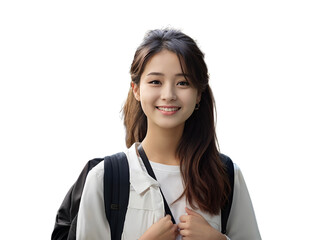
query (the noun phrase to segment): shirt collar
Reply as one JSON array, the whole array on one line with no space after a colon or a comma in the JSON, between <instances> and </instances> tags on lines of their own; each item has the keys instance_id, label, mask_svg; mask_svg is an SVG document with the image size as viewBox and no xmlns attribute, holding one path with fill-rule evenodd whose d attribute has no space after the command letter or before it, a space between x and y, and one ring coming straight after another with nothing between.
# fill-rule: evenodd
<instances>
[{"instance_id":1,"label":"shirt collar","mask_svg":"<svg viewBox=\"0 0 332 240\"><path fill-rule=\"evenodd\" d=\"M130 183L134 189L138 194L140 194L145 191L152 186L159 187L159 183L148 174L143 163L141 159L138 155L137 150L139 143L135 143L128 149L127 153L127 157L129 165L130 171Z\"/></svg>"}]
</instances>

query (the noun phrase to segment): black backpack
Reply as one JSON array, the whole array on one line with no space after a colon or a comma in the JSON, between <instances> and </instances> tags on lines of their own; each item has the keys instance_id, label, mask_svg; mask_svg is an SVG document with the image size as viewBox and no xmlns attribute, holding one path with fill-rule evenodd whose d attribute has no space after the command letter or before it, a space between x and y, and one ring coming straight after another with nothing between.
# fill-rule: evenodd
<instances>
[{"instance_id":1,"label":"black backpack","mask_svg":"<svg viewBox=\"0 0 332 240\"><path fill-rule=\"evenodd\" d=\"M87 175L90 170L103 160L104 162L104 199L106 216L110 226L112 240L120 240L122 235L129 197L129 167L126 155L122 152L103 158L96 158L91 160L86 164L74 185L70 189L64 199L57 213L55 224L51 238L53 240L72 240L76 239L76 231L77 215L82 193ZM234 180L234 168L232 160L228 157L226 155L220 154L220 158L226 166L231 187L231 193L229 197L227 206L222 211L222 233L226 234L226 227L228 218L231 208L233 196Z\"/></svg>"}]
</instances>

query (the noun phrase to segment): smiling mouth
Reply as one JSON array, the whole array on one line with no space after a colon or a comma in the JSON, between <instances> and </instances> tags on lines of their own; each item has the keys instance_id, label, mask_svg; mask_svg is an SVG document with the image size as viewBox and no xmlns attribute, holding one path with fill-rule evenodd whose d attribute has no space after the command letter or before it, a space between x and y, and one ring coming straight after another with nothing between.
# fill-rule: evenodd
<instances>
[{"instance_id":1,"label":"smiling mouth","mask_svg":"<svg viewBox=\"0 0 332 240\"><path fill-rule=\"evenodd\" d=\"M177 111L182 107L155 107L158 109L162 111L169 112L173 112Z\"/></svg>"}]
</instances>

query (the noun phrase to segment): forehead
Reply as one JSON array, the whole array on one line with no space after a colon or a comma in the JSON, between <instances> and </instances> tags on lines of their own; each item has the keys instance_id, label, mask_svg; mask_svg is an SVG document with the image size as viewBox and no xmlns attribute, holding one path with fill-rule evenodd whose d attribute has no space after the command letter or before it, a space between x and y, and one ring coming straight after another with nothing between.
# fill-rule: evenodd
<instances>
[{"instance_id":1,"label":"forehead","mask_svg":"<svg viewBox=\"0 0 332 240\"><path fill-rule=\"evenodd\" d=\"M144 77L148 75L149 73L153 72L157 72L162 73L165 75L177 75L183 73L180 62L179 58L176 54L172 52L167 50L164 50L160 52L151 57L146 64L142 75Z\"/></svg>"}]
</instances>

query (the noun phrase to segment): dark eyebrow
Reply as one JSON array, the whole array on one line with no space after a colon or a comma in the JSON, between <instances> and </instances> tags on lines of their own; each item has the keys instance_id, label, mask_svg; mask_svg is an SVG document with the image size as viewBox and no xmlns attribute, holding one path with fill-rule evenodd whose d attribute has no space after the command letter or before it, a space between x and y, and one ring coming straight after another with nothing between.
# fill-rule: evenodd
<instances>
[{"instance_id":1,"label":"dark eyebrow","mask_svg":"<svg viewBox=\"0 0 332 240\"><path fill-rule=\"evenodd\" d=\"M164 74L163 73L155 72L151 72L146 75L148 76L152 75L159 76L164 76Z\"/></svg>"},{"instance_id":2,"label":"dark eyebrow","mask_svg":"<svg viewBox=\"0 0 332 240\"><path fill-rule=\"evenodd\" d=\"M159 72L151 72L146 75L148 76L152 76L150 75L159 76L164 76L164 74ZM187 77L185 78L189 77L189 75L184 73L179 73L174 75L178 77L179 76Z\"/></svg>"}]
</instances>

